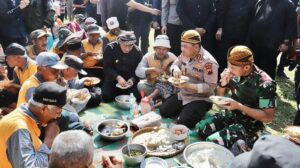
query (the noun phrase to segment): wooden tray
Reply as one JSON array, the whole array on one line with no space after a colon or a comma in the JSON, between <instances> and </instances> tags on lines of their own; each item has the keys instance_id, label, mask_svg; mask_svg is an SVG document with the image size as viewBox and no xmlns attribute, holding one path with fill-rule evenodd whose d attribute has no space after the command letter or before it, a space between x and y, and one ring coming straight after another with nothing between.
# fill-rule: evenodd
<instances>
[{"instance_id":1,"label":"wooden tray","mask_svg":"<svg viewBox=\"0 0 300 168\"><path fill-rule=\"evenodd\" d=\"M176 142L176 143L179 142L183 144L183 147L179 149L177 149L173 148L173 145L172 146L169 150L163 151L156 151L150 150L147 146L148 140L145 134L149 134L154 131L155 132L157 132L161 130L165 130L165 131L169 132L169 130L163 128L155 127L148 127L144 128L139 130L140 131L135 132L130 143L133 144L140 144L144 145L147 149L147 156L164 157L171 157L176 155L182 152L187 145L188 144L188 140L186 139L182 141L175 141L171 139L170 134L168 134L169 140ZM138 136L139 138L139 139L137 138ZM143 142L142 140L143 138Z\"/></svg>"}]
</instances>

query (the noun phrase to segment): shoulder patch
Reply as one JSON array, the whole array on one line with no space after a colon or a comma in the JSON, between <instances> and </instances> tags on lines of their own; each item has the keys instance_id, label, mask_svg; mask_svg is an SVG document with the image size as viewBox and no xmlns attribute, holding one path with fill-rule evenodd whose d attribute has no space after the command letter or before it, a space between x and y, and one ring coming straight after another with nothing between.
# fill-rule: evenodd
<instances>
[{"instance_id":1,"label":"shoulder patch","mask_svg":"<svg viewBox=\"0 0 300 168\"><path fill-rule=\"evenodd\" d=\"M205 66L205 71L207 74L208 75L212 75L213 73L212 67L212 63L206 63Z\"/></svg>"}]
</instances>

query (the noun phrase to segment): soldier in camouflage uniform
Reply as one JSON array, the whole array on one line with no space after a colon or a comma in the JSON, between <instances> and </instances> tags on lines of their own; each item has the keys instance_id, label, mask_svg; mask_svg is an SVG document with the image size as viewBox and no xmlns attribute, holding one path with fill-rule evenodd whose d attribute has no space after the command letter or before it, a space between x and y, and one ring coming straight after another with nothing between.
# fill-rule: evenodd
<instances>
[{"instance_id":1,"label":"soldier in camouflage uniform","mask_svg":"<svg viewBox=\"0 0 300 168\"><path fill-rule=\"evenodd\" d=\"M231 149L233 144L240 140L244 141L247 145L251 147L258 137L260 131L264 130L264 124L272 121L275 112L276 104L276 83L264 72L257 67L254 63L253 55L251 50L245 46L236 46L230 49L229 49L227 58L228 62L228 68L224 70L217 88L217 95L222 96L229 91L231 92L231 99L229 98L226 105L220 105L221 107L226 109L225 112L218 113L212 116L210 116L199 122L196 126L199 136L207 141L211 141Z\"/></svg>"}]
</instances>

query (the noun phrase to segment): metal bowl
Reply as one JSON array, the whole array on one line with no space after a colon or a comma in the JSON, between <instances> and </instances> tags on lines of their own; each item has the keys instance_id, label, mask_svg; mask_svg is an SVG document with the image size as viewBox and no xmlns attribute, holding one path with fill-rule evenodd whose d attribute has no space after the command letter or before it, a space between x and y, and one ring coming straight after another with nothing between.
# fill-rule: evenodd
<instances>
[{"instance_id":1,"label":"metal bowl","mask_svg":"<svg viewBox=\"0 0 300 168\"><path fill-rule=\"evenodd\" d=\"M210 167L215 167L230 168L234 158L234 156L229 150L224 147L214 143L210 142L197 142L192 144L191 144L186 147L183 154L186 161L191 167L201 167L202 164L206 164L210 164Z\"/></svg>"},{"instance_id":2,"label":"metal bowl","mask_svg":"<svg viewBox=\"0 0 300 168\"><path fill-rule=\"evenodd\" d=\"M126 165L131 166L135 166L139 165L142 161L144 161L146 154L146 147L142 145L138 144L128 144L130 145L125 145L122 149L122 153L124 160L126 164ZM128 147L131 150L137 150L143 153L141 154L143 155L135 156L137 157L132 157L128 156Z\"/></svg>"},{"instance_id":3,"label":"metal bowl","mask_svg":"<svg viewBox=\"0 0 300 168\"><path fill-rule=\"evenodd\" d=\"M115 119L108 119L100 122L97 126L97 131L100 135L103 140L112 141L116 141L121 139L125 137L125 136L129 130L129 125L125 122L121 120ZM120 128L125 128L124 133L121 134L116 136L112 135L110 135L117 127L118 129L118 124L123 126Z\"/></svg>"},{"instance_id":4,"label":"metal bowl","mask_svg":"<svg viewBox=\"0 0 300 168\"><path fill-rule=\"evenodd\" d=\"M123 109L127 109L126 110L130 109L130 105L129 98L131 96L127 95L120 95L116 97L115 96L115 101L118 106Z\"/></svg>"}]
</instances>

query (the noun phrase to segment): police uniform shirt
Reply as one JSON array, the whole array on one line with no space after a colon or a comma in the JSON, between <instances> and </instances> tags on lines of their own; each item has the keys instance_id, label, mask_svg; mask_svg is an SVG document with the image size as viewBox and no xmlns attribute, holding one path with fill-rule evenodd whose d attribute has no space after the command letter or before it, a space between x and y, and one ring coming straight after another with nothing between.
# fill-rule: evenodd
<instances>
[{"instance_id":1,"label":"police uniform shirt","mask_svg":"<svg viewBox=\"0 0 300 168\"><path fill-rule=\"evenodd\" d=\"M188 82L193 84L197 84L197 92L186 89L181 89L179 93L178 94L178 98L183 101L183 105L187 104L193 101L200 100L208 100L209 96L213 95L215 89L217 85L218 73L218 68L219 66L217 62L211 54L202 47L201 48L199 54L199 56L191 60L181 55L177 58L171 67L171 71L178 68L182 71L184 75L189 77L189 81Z\"/></svg>"}]
</instances>

